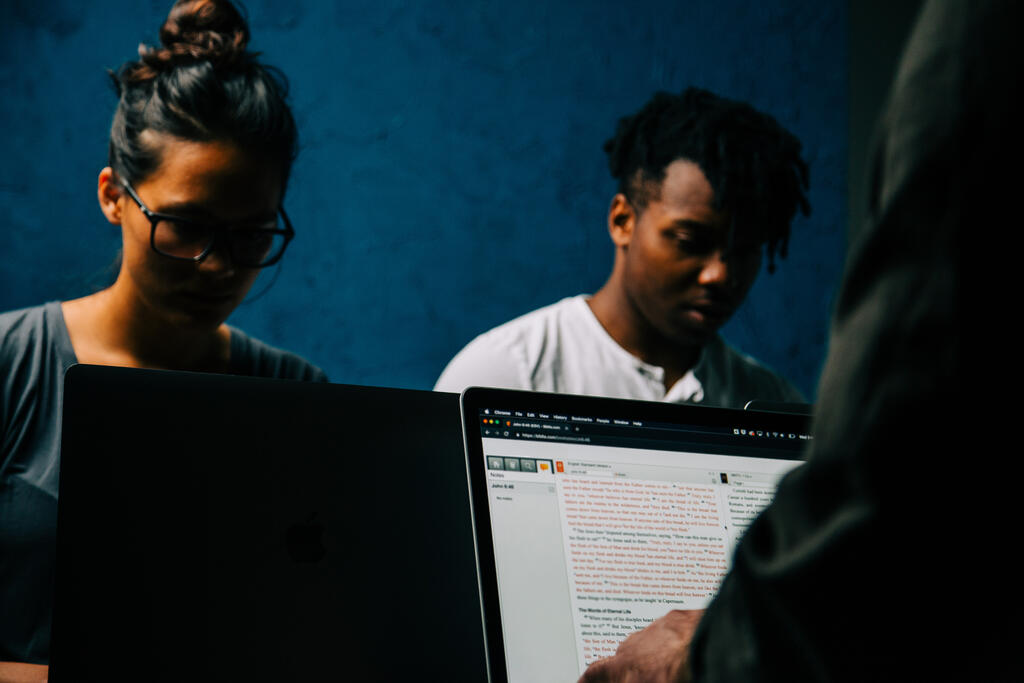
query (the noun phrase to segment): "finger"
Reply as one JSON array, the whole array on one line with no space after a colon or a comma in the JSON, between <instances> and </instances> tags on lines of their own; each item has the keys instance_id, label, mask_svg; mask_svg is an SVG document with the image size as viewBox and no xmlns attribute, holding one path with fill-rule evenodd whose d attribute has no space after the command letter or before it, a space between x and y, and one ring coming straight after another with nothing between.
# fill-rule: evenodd
<instances>
[{"instance_id":1,"label":"finger","mask_svg":"<svg viewBox=\"0 0 1024 683\"><path fill-rule=\"evenodd\" d=\"M597 660L591 663L579 679L577 683L605 683L611 680L610 673L611 657L606 657Z\"/></svg>"}]
</instances>

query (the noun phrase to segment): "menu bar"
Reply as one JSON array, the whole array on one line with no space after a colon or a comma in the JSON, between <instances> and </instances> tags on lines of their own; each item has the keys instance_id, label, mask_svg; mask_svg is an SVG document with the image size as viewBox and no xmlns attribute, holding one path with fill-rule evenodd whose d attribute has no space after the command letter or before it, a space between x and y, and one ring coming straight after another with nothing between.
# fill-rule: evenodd
<instances>
[{"instance_id":1,"label":"menu bar","mask_svg":"<svg viewBox=\"0 0 1024 683\"><path fill-rule=\"evenodd\" d=\"M752 413L747 423L727 426L691 425L605 416L560 414L536 411L505 410L498 408L481 409L479 417L482 437L487 438L510 439L648 448L670 448L674 450L684 450L692 448L732 451L738 449L761 453L766 450L782 451L790 455L802 450L812 438L808 431L794 431L765 428L764 413Z\"/></svg>"}]
</instances>

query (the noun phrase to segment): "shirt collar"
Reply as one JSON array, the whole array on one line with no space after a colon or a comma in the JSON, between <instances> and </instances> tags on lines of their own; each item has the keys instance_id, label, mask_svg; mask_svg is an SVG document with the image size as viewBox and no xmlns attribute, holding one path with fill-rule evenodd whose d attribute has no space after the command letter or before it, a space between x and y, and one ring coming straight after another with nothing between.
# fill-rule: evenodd
<instances>
[{"instance_id":1,"label":"shirt collar","mask_svg":"<svg viewBox=\"0 0 1024 683\"><path fill-rule=\"evenodd\" d=\"M594 314L587 301L589 297L584 294L576 298L583 317L593 329L593 334L607 346L626 363L630 365L639 373L649 378L660 385L664 384L664 368L644 361L623 348L610 335ZM704 387L693 371L701 365L706 351L703 347L696 363L687 373L674 383L664 395L661 400L671 402L701 402L704 398Z\"/></svg>"}]
</instances>

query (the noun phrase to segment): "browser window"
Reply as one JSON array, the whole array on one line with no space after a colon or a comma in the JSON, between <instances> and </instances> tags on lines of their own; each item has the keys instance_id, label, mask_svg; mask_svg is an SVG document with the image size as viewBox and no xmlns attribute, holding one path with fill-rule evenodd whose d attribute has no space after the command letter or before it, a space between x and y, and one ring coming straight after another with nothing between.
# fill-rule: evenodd
<instances>
[{"instance_id":1,"label":"browser window","mask_svg":"<svg viewBox=\"0 0 1024 683\"><path fill-rule=\"evenodd\" d=\"M479 413L504 645L510 681L574 680L593 660L612 654L623 639L672 609L705 608L727 571L735 545L745 529L772 499L779 479L798 465L808 434L767 432L742 425L714 428L652 423L606 416L560 415L486 408Z\"/></svg>"}]
</instances>

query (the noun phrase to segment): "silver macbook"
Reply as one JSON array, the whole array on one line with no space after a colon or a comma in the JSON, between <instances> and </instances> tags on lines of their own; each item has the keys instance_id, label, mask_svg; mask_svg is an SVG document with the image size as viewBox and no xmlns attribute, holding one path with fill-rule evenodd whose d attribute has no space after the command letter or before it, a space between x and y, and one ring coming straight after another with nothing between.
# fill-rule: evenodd
<instances>
[{"instance_id":1,"label":"silver macbook","mask_svg":"<svg viewBox=\"0 0 1024 683\"><path fill-rule=\"evenodd\" d=\"M673 609L696 609L706 607L729 568L733 549L746 528L773 497L779 479L799 464L809 437L807 416L576 396L471 388L462 394L462 411L490 681L537 682L575 680L591 661L613 654L622 639Z\"/></svg>"}]
</instances>

